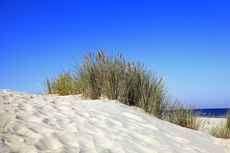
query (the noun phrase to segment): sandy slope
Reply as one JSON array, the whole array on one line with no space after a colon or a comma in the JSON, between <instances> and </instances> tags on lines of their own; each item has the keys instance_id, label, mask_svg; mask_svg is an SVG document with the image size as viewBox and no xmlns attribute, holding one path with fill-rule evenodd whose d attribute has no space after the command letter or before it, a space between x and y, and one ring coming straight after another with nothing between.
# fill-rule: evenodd
<instances>
[{"instance_id":1,"label":"sandy slope","mask_svg":"<svg viewBox=\"0 0 230 153\"><path fill-rule=\"evenodd\" d=\"M118 153L127 152L144 152L149 153L160 152L164 153L169 152L183 153L188 152L200 152L215 153L230 152L230 140L217 139L205 133L184 128L178 126L158 119L146 114L141 110L132 108L115 101L85 100L76 99L72 96L65 96L63 97L50 95L46 96L38 95L34 95L8 90L0 90L0 122L5 122L9 117L11 121L7 126L5 131L9 131L24 135L26 143L19 137L10 135L4 135L3 139L6 140L1 145L1 152L18 152L22 153L27 152L33 153L34 152L67 152L85 152L89 153L100 152L114 152Z\"/></svg>"}]
</instances>

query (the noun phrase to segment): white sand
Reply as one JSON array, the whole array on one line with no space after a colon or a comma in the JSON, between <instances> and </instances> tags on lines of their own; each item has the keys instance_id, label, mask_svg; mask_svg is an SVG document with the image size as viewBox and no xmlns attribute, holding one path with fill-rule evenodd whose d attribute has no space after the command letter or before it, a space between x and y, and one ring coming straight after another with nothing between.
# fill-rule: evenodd
<instances>
[{"instance_id":1,"label":"white sand","mask_svg":"<svg viewBox=\"0 0 230 153\"><path fill-rule=\"evenodd\" d=\"M112 152L120 153L125 152L131 152L152 153L156 152L163 153L169 153L173 152L177 153L194 152L215 153L230 152L230 140L219 139L211 136L206 133L185 128L166 122L145 114L142 110L127 106L116 101L84 100L76 99L72 96L58 96L50 95L46 96L38 95L34 95L8 90L0 90L0 123L5 122L9 117L11 122L6 126L5 131L15 132L24 136L26 143L19 137L12 135L4 135L2 143L0 147L2 152L21 152L19 153L48 152L57 153L61 152L70 153L85 152L90 153L99 152L103 152L107 153Z\"/></svg>"}]
</instances>

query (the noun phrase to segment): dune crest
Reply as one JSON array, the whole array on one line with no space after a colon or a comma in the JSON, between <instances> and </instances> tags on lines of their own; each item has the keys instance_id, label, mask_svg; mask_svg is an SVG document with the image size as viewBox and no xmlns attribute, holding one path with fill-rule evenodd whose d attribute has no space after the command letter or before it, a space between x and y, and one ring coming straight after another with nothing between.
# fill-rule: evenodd
<instances>
[{"instance_id":1,"label":"dune crest","mask_svg":"<svg viewBox=\"0 0 230 153\"><path fill-rule=\"evenodd\" d=\"M43 152L88 152L92 153L107 152L140 152L144 153L165 152L200 152L215 153L230 152L230 140L227 140L215 138L205 133L181 127L158 119L145 113L141 110L130 107L116 101L100 100L81 100L78 95L76 99L74 96L38 95L7 90L0 90L0 123L5 123L10 117L10 123L6 126L5 131L19 134L25 138L26 144L21 138L14 135L7 135L2 138L5 142L0 142L0 152L26 152L30 153Z\"/></svg>"}]
</instances>

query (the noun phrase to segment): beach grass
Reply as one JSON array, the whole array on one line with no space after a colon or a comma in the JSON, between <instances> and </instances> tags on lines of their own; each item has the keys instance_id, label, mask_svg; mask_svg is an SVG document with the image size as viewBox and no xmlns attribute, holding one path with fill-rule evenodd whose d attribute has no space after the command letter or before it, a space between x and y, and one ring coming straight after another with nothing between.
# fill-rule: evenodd
<instances>
[{"instance_id":1,"label":"beach grass","mask_svg":"<svg viewBox=\"0 0 230 153\"><path fill-rule=\"evenodd\" d=\"M229 110L226 116L226 127L230 132L230 112Z\"/></svg>"},{"instance_id":2,"label":"beach grass","mask_svg":"<svg viewBox=\"0 0 230 153\"><path fill-rule=\"evenodd\" d=\"M230 111L228 111L228 113L226 115L226 122L221 122L221 123L217 125L213 125L209 132L212 136L219 138L230 139Z\"/></svg>"},{"instance_id":3,"label":"beach grass","mask_svg":"<svg viewBox=\"0 0 230 153\"><path fill-rule=\"evenodd\" d=\"M196 122L197 119L201 113L202 112L197 111L197 112L194 111L195 107L195 104L187 103L186 101L184 102L180 99L176 99L176 100L173 105L170 105L169 108L170 108L166 113L164 117L164 119L170 122L184 127L193 129L197 130L201 127L203 123L201 122Z\"/></svg>"},{"instance_id":4,"label":"beach grass","mask_svg":"<svg viewBox=\"0 0 230 153\"><path fill-rule=\"evenodd\" d=\"M165 84L165 78L155 71L145 66L144 62L129 60L123 57L123 53L119 52L112 54L110 53L106 54L104 50L100 50L95 53L93 52L86 52L81 60L74 62L71 71L64 71L60 73L54 78L50 78L46 77L43 86L43 94L73 95L78 94L82 94L84 98L91 99L99 99L102 95L111 100L117 100L129 106L136 106L150 114L162 119L187 128L195 129L199 126L196 125L196 120L200 113L194 111L195 106L184 102L178 98L176 100L170 92L170 88Z\"/></svg>"},{"instance_id":5,"label":"beach grass","mask_svg":"<svg viewBox=\"0 0 230 153\"><path fill-rule=\"evenodd\" d=\"M57 76L52 78L46 77L45 78L43 82L42 89L40 92L40 93L45 95L50 94L57 94L61 96L73 94L73 95L80 94L81 92L78 85L76 85L78 82L77 78L76 78L68 71L60 71Z\"/></svg>"}]
</instances>

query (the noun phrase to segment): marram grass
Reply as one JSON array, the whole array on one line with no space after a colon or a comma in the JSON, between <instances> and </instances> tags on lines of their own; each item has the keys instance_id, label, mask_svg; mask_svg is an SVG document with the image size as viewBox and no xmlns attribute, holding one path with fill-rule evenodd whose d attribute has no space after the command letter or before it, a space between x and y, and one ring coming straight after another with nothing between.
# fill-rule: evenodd
<instances>
[{"instance_id":1,"label":"marram grass","mask_svg":"<svg viewBox=\"0 0 230 153\"><path fill-rule=\"evenodd\" d=\"M95 53L91 52L87 52L80 61L76 61L72 67L72 71L64 71L60 73L54 78L45 78L42 94L74 95L77 94L82 94L85 98L92 99L99 99L102 95L111 100L117 100L127 105L134 105L159 118L182 126L194 129L199 126L195 124L199 113L194 113L194 106L184 103L178 99L174 100L169 91L169 87L165 83L164 78L151 69L147 68L143 62L128 60L124 58L122 53L118 52L114 54L105 54L105 50L100 50Z\"/></svg>"},{"instance_id":2,"label":"marram grass","mask_svg":"<svg viewBox=\"0 0 230 153\"><path fill-rule=\"evenodd\" d=\"M216 125L212 126L212 127L209 132L212 136L219 138L230 139L230 112L229 110L226 116L226 120L225 124L224 122L222 122L218 125Z\"/></svg>"},{"instance_id":3,"label":"marram grass","mask_svg":"<svg viewBox=\"0 0 230 153\"><path fill-rule=\"evenodd\" d=\"M82 93L80 90L79 86L77 85L79 81L78 80L77 78L72 75L69 71L61 71L63 72L59 72L57 76L51 78L45 77L45 78L44 82L43 80L42 91L39 92L42 94L57 94L61 96L73 94L74 95Z\"/></svg>"}]
</instances>

